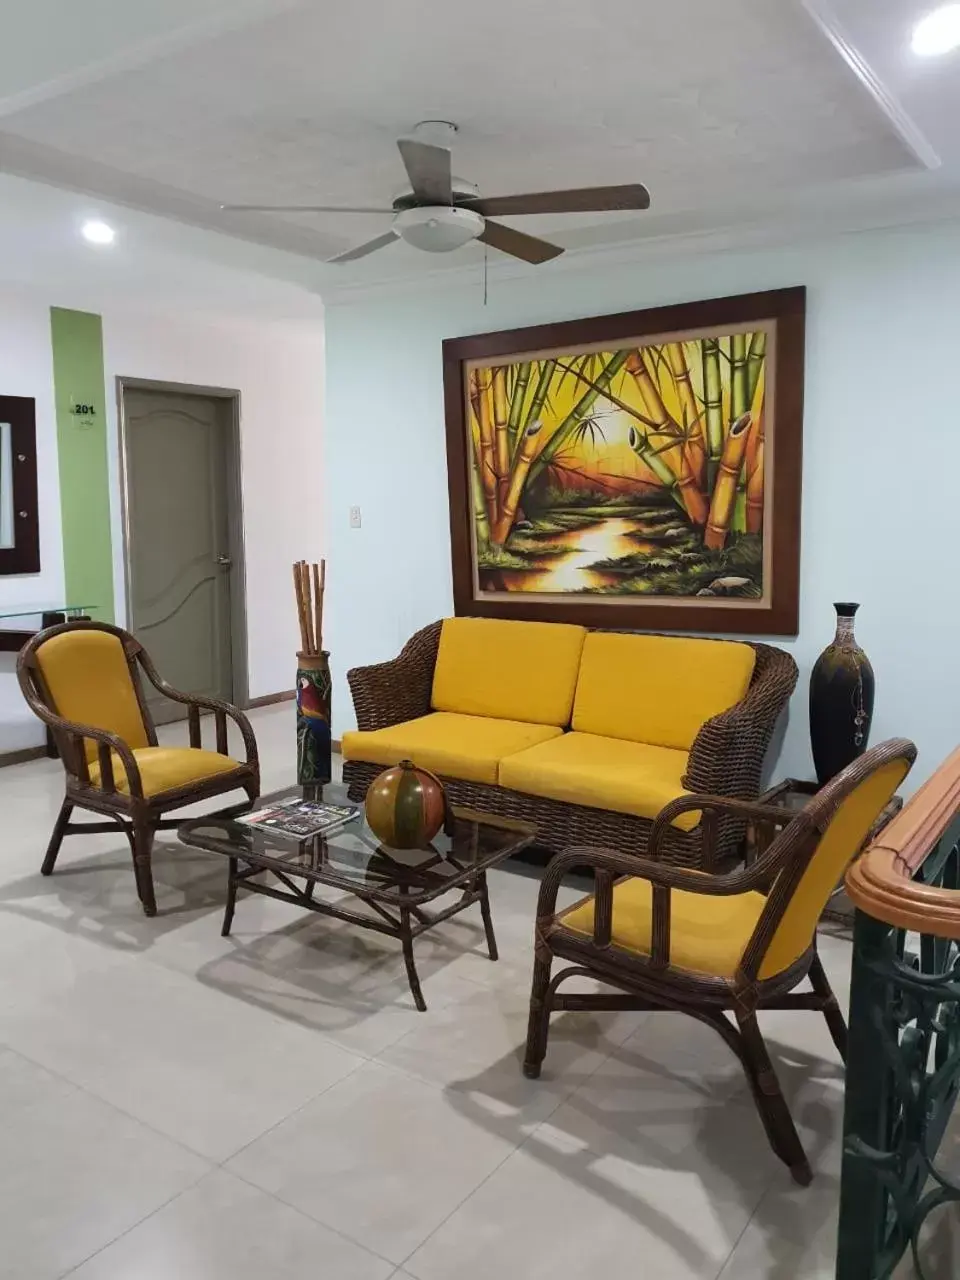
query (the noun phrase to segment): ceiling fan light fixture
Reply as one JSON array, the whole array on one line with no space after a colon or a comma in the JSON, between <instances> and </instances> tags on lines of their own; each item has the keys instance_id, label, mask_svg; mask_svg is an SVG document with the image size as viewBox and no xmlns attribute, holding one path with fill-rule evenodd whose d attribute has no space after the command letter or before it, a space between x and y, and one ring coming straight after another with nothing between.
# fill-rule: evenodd
<instances>
[{"instance_id":1,"label":"ceiling fan light fixture","mask_svg":"<svg viewBox=\"0 0 960 1280\"><path fill-rule=\"evenodd\" d=\"M419 249L429 252L449 252L459 248L480 236L484 232L485 220L481 215L469 209L443 206L428 206L404 210L396 215L393 225L395 231L408 243Z\"/></svg>"},{"instance_id":2,"label":"ceiling fan light fixture","mask_svg":"<svg viewBox=\"0 0 960 1280\"><path fill-rule=\"evenodd\" d=\"M946 54L960 47L960 3L949 3L942 5L930 12L915 25L912 36L911 46L914 53L926 57Z\"/></svg>"}]
</instances>

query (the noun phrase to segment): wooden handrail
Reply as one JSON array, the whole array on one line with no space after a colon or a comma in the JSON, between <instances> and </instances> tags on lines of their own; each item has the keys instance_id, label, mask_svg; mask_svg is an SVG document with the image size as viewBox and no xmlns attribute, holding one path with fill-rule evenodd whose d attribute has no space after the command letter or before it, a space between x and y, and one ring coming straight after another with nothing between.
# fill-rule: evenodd
<instances>
[{"instance_id":1,"label":"wooden handrail","mask_svg":"<svg viewBox=\"0 0 960 1280\"><path fill-rule=\"evenodd\" d=\"M847 892L856 906L875 918L897 927L960 941L960 892L921 883L913 878L931 852L935 849L960 810L960 751L959 747L917 791L857 861L848 869L845 880Z\"/></svg>"}]
</instances>

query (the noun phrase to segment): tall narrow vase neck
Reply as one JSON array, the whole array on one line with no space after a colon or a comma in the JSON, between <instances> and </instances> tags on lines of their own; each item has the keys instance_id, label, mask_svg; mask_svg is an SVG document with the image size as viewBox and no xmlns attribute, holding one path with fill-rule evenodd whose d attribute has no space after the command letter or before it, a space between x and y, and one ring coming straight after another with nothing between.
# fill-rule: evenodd
<instances>
[{"instance_id":1,"label":"tall narrow vase neck","mask_svg":"<svg viewBox=\"0 0 960 1280\"><path fill-rule=\"evenodd\" d=\"M834 644L852 645L856 643L854 631L855 614L859 606L854 604L835 605L837 613L837 623Z\"/></svg>"}]
</instances>

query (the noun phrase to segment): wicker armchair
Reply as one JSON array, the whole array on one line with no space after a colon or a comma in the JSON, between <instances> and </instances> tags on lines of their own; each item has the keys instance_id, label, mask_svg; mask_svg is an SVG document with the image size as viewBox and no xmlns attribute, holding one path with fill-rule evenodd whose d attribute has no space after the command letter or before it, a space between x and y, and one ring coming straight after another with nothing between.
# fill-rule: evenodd
<instances>
[{"instance_id":1,"label":"wicker armchair","mask_svg":"<svg viewBox=\"0 0 960 1280\"><path fill-rule=\"evenodd\" d=\"M904 739L892 739L871 749L831 781L800 812L703 796L685 797L669 803L655 821L647 859L596 848L572 848L552 860L542 880L537 910L536 945L524 1074L537 1079L546 1054L551 1013L566 1010L649 1010L685 1013L716 1029L742 1063L771 1146L799 1184L807 1185L813 1176L757 1021L762 1009L814 1010L823 1014L840 1057L846 1060L847 1026L816 950L816 925L830 894L916 758L916 746ZM658 854L673 815L689 807L735 809L766 826L784 827L757 861L731 875L707 876L664 865ZM570 907L557 911L557 893L563 878L576 868L593 870L596 892ZM558 993L558 989L569 977L595 978L617 992ZM553 977L550 972L555 959L569 963ZM794 991L807 978L813 986L810 992Z\"/></svg>"},{"instance_id":2,"label":"wicker armchair","mask_svg":"<svg viewBox=\"0 0 960 1280\"><path fill-rule=\"evenodd\" d=\"M694 740L684 785L689 791L753 801L759 795L764 759L776 722L797 684L797 667L789 653L764 644L753 644L756 658L752 681L745 697L736 705L705 723ZM556 853L573 844L603 844L634 855L646 853L652 821L634 815L538 797L499 786L444 777L444 784L453 803L536 824L538 845ZM359 730L381 729L429 714L442 623L436 622L416 633L395 660L348 671ZM747 820L739 813L704 811L701 823L689 832L673 827L664 833L658 854L666 862L711 871L740 859ZM348 760L344 764L344 779L354 800L362 800L370 783L382 769L380 765Z\"/></svg>"},{"instance_id":3,"label":"wicker armchair","mask_svg":"<svg viewBox=\"0 0 960 1280\"><path fill-rule=\"evenodd\" d=\"M125 630L107 624L79 621L51 627L32 638L21 651L17 663L18 680L28 705L51 731L66 772L65 794L41 868L42 875L52 874L64 835L124 831L131 845L138 895L147 917L157 912L151 865L154 832L177 826L179 820L163 818L165 812L240 789L249 799L234 807L238 812L258 798L260 785L257 747L252 727L244 714L224 701L181 693L164 681L138 641ZM188 707L189 748L161 747L141 687L140 670L161 694ZM228 755L227 717L236 723L243 739L246 761L235 760ZM201 748L201 710L214 714L215 751ZM103 823L70 823L73 808L87 809L110 819Z\"/></svg>"}]
</instances>

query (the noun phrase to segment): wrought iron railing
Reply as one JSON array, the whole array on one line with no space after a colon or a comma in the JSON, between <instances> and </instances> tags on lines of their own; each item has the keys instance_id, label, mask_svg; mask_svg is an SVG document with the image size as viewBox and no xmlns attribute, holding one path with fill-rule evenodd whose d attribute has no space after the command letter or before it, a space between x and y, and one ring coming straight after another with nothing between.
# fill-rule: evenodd
<instances>
[{"instance_id":1,"label":"wrought iron railing","mask_svg":"<svg viewBox=\"0 0 960 1280\"><path fill-rule=\"evenodd\" d=\"M949 1260L958 1244L951 1231L960 1219L960 1168L948 1171L947 1144L942 1144L960 1087L960 750L956 751L916 793L847 874L846 889L859 910L855 920L836 1280L877 1280L914 1275L924 1280L957 1280L960 1266Z\"/></svg>"}]
</instances>

